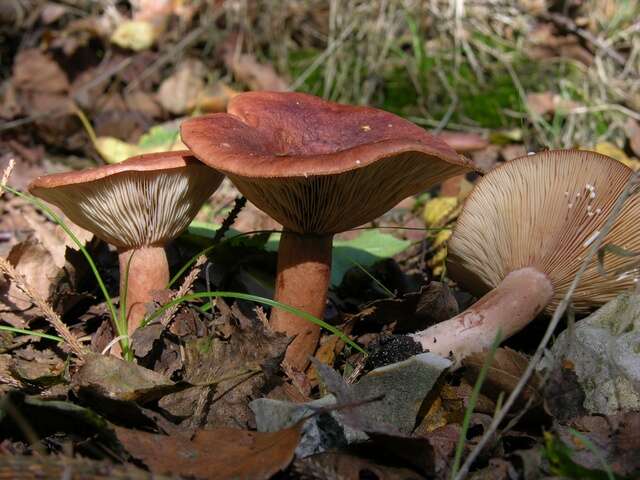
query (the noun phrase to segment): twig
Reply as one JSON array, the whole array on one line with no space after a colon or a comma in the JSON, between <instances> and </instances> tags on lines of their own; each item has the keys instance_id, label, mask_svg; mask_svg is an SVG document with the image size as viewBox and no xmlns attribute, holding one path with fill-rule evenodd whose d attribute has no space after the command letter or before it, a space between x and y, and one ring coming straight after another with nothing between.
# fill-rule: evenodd
<instances>
[{"instance_id":1,"label":"twig","mask_svg":"<svg viewBox=\"0 0 640 480\"><path fill-rule=\"evenodd\" d=\"M634 192L640 180L640 170L631 176L625 188L616 201L602 229L591 246L580 268L576 274L573 281L563 299L558 306L538 347L521 378L502 408L495 416L480 440L469 454L460 470L454 480L461 480L465 478L470 468L509 411L527 383L544 353L545 349L570 302L573 294L579 283L582 276L594 258L602 243L612 228L626 201Z\"/></svg>"},{"instance_id":2,"label":"twig","mask_svg":"<svg viewBox=\"0 0 640 480\"><path fill-rule=\"evenodd\" d=\"M86 354L86 350L75 336L62 321L59 316L46 301L31 287L23 276L4 258L0 258L0 272L7 276L38 308L44 316L57 332L59 336L63 338L73 352L82 360Z\"/></svg>"}]
</instances>

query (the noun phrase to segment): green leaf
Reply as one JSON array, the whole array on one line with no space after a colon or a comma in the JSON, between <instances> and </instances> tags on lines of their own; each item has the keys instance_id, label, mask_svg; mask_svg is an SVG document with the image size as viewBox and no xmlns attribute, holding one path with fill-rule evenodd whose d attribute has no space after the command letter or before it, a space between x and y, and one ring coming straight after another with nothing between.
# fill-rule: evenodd
<instances>
[{"instance_id":1,"label":"green leaf","mask_svg":"<svg viewBox=\"0 0 640 480\"><path fill-rule=\"evenodd\" d=\"M331 285L335 287L340 285L344 276L349 269L358 264L363 267L369 267L382 260L395 256L410 246L411 242L407 240L401 240L392 235L383 233L378 229L366 230L353 240L333 240L333 253ZM278 251L279 234L272 234L265 246L266 251Z\"/></svg>"}]
</instances>

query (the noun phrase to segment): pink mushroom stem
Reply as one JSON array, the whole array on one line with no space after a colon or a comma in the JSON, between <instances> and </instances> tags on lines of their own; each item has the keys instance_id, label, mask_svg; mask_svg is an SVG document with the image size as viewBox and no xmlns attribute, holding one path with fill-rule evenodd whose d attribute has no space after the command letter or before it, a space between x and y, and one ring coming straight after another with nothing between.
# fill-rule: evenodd
<instances>
[{"instance_id":1,"label":"pink mushroom stem","mask_svg":"<svg viewBox=\"0 0 640 480\"><path fill-rule=\"evenodd\" d=\"M451 355L458 361L473 353L489 349L499 329L503 341L522 329L536 317L550 301L554 291L548 276L531 266L510 272L497 287L482 297L473 306L456 316L410 336L416 341L420 343L424 349L446 357Z\"/></svg>"},{"instance_id":2,"label":"pink mushroom stem","mask_svg":"<svg viewBox=\"0 0 640 480\"><path fill-rule=\"evenodd\" d=\"M320 236L303 235L284 230L279 245L275 300L308 313L318 318L323 319L331 273L332 235ZM286 351L285 361L297 371L303 371L309 365L309 356L314 353L320 334L320 327L290 312L275 308L271 315L270 322L274 330L285 333L289 336L296 336Z\"/></svg>"},{"instance_id":3,"label":"pink mushroom stem","mask_svg":"<svg viewBox=\"0 0 640 480\"><path fill-rule=\"evenodd\" d=\"M129 337L139 327L146 314L146 305L153 300L153 292L165 289L169 280L169 271L167 257L163 247L151 246L119 251L120 285L120 295L121 301L126 290L126 313ZM126 272L129 267L128 279Z\"/></svg>"}]
</instances>

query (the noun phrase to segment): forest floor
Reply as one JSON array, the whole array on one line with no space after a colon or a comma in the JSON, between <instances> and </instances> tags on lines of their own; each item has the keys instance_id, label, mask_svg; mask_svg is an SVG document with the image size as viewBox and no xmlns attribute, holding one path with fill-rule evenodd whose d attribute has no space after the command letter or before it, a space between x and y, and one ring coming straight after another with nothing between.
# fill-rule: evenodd
<instances>
[{"instance_id":1,"label":"forest floor","mask_svg":"<svg viewBox=\"0 0 640 480\"><path fill-rule=\"evenodd\" d=\"M0 206L0 478L224 478L385 479L454 478L471 453L475 458L468 479L554 478L605 479L640 477L640 356L630 356L631 374L613 369L585 379L580 373L605 360L584 356L570 361L552 347L525 387L516 387L549 322L543 316L494 352L470 357L460 369L438 368L414 358L371 376L367 357L330 332L324 332L312 366L304 374L281 367L288 339L268 329L268 308L247 300L215 298L212 311L196 301L183 303L169 318L139 330L133 338L135 363L102 354L114 338L107 302L80 248L29 199L4 190ZM475 134L484 141L466 155L486 171L530 152L558 148L597 150L637 170L640 163L640 2L607 0L595 2L535 0L506 1L264 0L15 1L0 4L0 167L8 186L21 191L38 175L115 163L137 154L182 149L178 126L188 116L223 111L232 96L247 90L297 90L337 101L386 109L436 133L451 131ZM474 297L445 276L446 243L463 202L479 177L469 174L407 199L373 223L335 237L329 301L325 319L366 351L387 335L415 331L448 318L472 304ZM172 275L214 241L206 262L186 270L171 289L157 293L158 306L172 299L181 282L188 292L223 291L273 298L279 225L251 204L245 205L235 187L226 179L184 234L167 249ZM69 223L79 242L94 260L110 296L117 302L118 258L114 249ZM55 319L61 319L89 352L81 356L56 336ZM635 295L608 306L623 320L638 326ZM514 389L520 395L497 432L484 439L493 418ZM555 340L568 325L563 320L554 335Z\"/></svg>"}]
</instances>

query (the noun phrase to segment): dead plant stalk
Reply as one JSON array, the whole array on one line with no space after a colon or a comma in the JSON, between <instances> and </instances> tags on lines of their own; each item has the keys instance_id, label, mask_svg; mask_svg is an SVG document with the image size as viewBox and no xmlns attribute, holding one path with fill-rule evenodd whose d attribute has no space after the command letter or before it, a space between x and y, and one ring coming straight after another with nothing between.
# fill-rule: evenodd
<instances>
[{"instance_id":1,"label":"dead plant stalk","mask_svg":"<svg viewBox=\"0 0 640 480\"><path fill-rule=\"evenodd\" d=\"M520 380L502 407L497 413L479 441L470 453L454 479L461 480L466 477L473 463L492 437L512 407L530 378L543 355L547 345L566 310L571 302L571 298L580 281L582 276L593 260L601 245L613 226L627 199L636 192L636 188L640 182L640 170L631 176L625 188L616 201L606 222L589 250L568 291L556 309L546 331Z\"/></svg>"},{"instance_id":2,"label":"dead plant stalk","mask_svg":"<svg viewBox=\"0 0 640 480\"><path fill-rule=\"evenodd\" d=\"M86 353L85 349L77 338L62 321L59 316L47 302L46 300L33 290L23 276L4 258L0 258L0 272L8 277L33 303L42 313L47 320L57 332L59 336L63 338L73 352L82 360Z\"/></svg>"}]
</instances>

